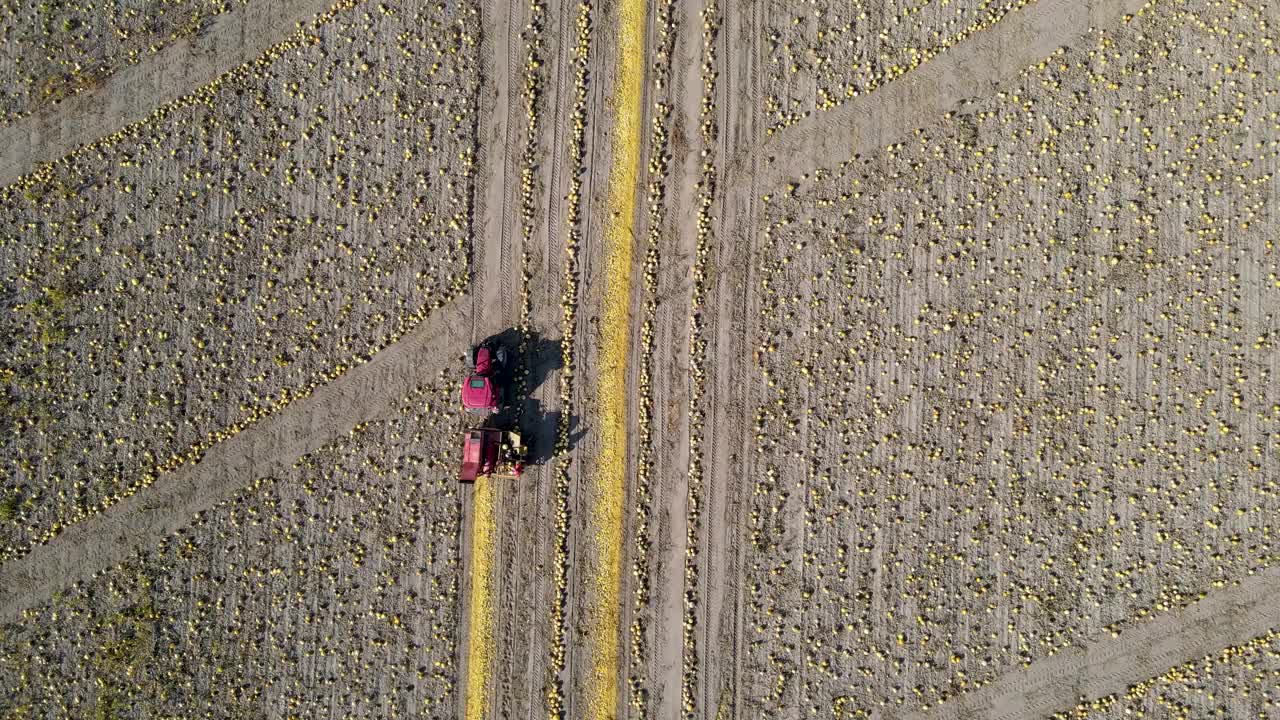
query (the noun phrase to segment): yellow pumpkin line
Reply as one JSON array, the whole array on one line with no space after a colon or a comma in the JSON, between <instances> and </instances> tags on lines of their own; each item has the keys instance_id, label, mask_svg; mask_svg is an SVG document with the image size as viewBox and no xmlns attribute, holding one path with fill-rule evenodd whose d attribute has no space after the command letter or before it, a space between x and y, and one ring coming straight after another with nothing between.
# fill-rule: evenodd
<instances>
[{"instance_id":1,"label":"yellow pumpkin line","mask_svg":"<svg viewBox=\"0 0 1280 720\"><path fill-rule=\"evenodd\" d=\"M608 212L604 237L606 280L601 330L601 369L598 380L601 444L596 462L589 524L595 550L591 567L588 635L591 658L585 718L614 718L617 714L620 655L620 621L624 499L627 450L626 417L628 391L627 380L635 207L640 165L646 0L622 0L618 6L616 62L611 106L613 110L612 155L608 185Z\"/></svg>"}]
</instances>

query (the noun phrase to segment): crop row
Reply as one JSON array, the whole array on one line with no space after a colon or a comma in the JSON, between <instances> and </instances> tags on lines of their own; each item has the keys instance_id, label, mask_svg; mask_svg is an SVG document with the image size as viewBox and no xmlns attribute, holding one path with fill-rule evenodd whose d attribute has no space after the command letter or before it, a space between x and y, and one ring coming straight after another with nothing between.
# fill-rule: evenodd
<instances>
[{"instance_id":1,"label":"crop row","mask_svg":"<svg viewBox=\"0 0 1280 720\"><path fill-rule=\"evenodd\" d=\"M553 496L555 509L553 540L555 556L553 569L554 591L549 617L551 641L545 697L549 717L558 720L565 715L562 678L566 665L567 622L570 507L569 441L575 386L575 347L577 312L580 297L578 255L582 240L581 219L586 158L587 95L592 34L592 4L584 1L579 3L575 25L576 33L572 56L574 102L570 117L569 136L570 165L572 172L566 206L566 229L563 273L561 339L562 367L559 376L560 404L565 410L561 414L556 437Z\"/></svg>"},{"instance_id":2,"label":"crop row","mask_svg":"<svg viewBox=\"0 0 1280 720\"><path fill-rule=\"evenodd\" d=\"M650 516L653 502L652 473L654 466L653 417L653 356L657 309L658 275L660 268L660 248L666 216L666 192L671 158L669 128L671 116L670 91L671 63L678 26L673 17L674 0L665 0L656 7L655 24L658 38L650 71L654 101L649 140L645 203L647 222L642 269L643 292L637 386L636 468L633 524L632 575L632 620L630 626L630 674L628 680L629 703L634 717L649 718L648 695L644 674L648 665L647 622L651 595L649 555L651 547Z\"/></svg>"},{"instance_id":3,"label":"crop row","mask_svg":"<svg viewBox=\"0 0 1280 720\"><path fill-rule=\"evenodd\" d=\"M537 193L538 140L542 128L540 105L543 99L545 80L543 69L545 61L544 52L547 8L544 0L532 0L530 8L530 22L522 32L526 54L521 91L521 102L526 116L525 141L521 154L520 210L521 250L521 282L519 324L521 335L521 357L528 357L531 332L532 300L529 292L530 270L530 248L534 246L537 205ZM527 379L527 372L522 374L522 383Z\"/></svg>"},{"instance_id":4,"label":"crop row","mask_svg":"<svg viewBox=\"0 0 1280 720\"><path fill-rule=\"evenodd\" d=\"M702 520L704 439L706 415L705 405L707 340L704 335L705 300L708 287L707 268L715 243L713 209L717 193L717 171L714 154L719 132L716 120L716 43L721 20L717 0L708 0L703 10L701 74L703 83L700 104L700 133L704 150L701 174L696 193L697 201L696 237L689 319L689 466L687 476L687 522L684 569L682 668L681 696L684 718L696 718L699 663L697 638L700 589L699 566Z\"/></svg>"}]
</instances>

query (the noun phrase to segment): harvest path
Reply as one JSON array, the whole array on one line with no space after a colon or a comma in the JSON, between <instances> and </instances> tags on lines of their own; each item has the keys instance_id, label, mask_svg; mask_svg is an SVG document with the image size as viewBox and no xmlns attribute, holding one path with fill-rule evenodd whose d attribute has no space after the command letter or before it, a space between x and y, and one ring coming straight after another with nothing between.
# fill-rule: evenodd
<instances>
[{"instance_id":1,"label":"harvest path","mask_svg":"<svg viewBox=\"0 0 1280 720\"><path fill-rule=\"evenodd\" d=\"M904 715L902 720L963 720L967 718L986 718L990 720L1028 720L1041 718L1073 706L1077 702L1123 692L1129 687L1179 665L1264 634L1280 625L1280 604L1274 600L1280 591L1280 569L1272 568L1216 591L1189 607L1159 617L1124 632L1117 637L1107 637L1084 648L1069 650L1049 659L1033 663L1031 667L1002 676L983 688L946 703L931 711Z\"/></svg>"},{"instance_id":2,"label":"harvest path","mask_svg":"<svg viewBox=\"0 0 1280 720\"><path fill-rule=\"evenodd\" d=\"M469 612L467 627L468 640L467 645L465 716L468 720L478 720L489 715L489 685L488 668L492 652L493 630L491 579L495 548L493 540L496 487L493 480L479 477L474 486L472 512L473 524L469 567L470 591L468 596Z\"/></svg>"},{"instance_id":3,"label":"harvest path","mask_svg":"<svg viewBox=\"0 0 1280 720\"><path fill-rule=\"evenodd\" d=\"M0 130L0 148L5 148L0 171L0 186L7 186L44 163L48 163L150 116L156 109L179 100L239 66L256 59L287 38L311 29L309 22L335 3L331 0L256 0L215 18L209 30L194 39L182 39L140 63L111 75L102 85Z\"/></svg>"},{"instance_id":4,"label":"harvest path","mask_svg":"<svg viewBox=\"0 0 1280 720\"><path fill-rule=\"evenodd\" d=\"M623 0L618 6L614 80L610 106L614 111L604 248L605 292L601 331L599 391L601 434L589 514L589 533L595 554L589 586L589 612L588 639L592 648L585 718L614 718L618 699L620 657L619 653L624 497L626 493L628 448L627 415L629 405L628 366L636 193L644 191L639 181L646 8L645 0Z\"/></svg>"},{"instance_id":5,"label":"harvest path","mask_svg":"<svg viewBox=\"0 0 1280 720\"><path fill-rule=\"evenodd\" d=\"M904 130L931 123L965 99L984 94L997 83L1015 77L1021 70L1049 56L1055 49L1076 39L1092 28L1109 28L1146 5L1148 0L1039 0L1007 17L918 68L862 97L829 111L816 113L803 121L773 134L733 159L733 170L755 166L754 185L772 189L792 178L841 160L865 154L905 138Z\"/></svg>"},{"instance_id":6,"label":"harvest path","mask_svg":"<svg viewBox=\"0 0 1280 720\"><path fill-rule=\"evenodd\" d=\"M23 609L46 601L56 591L124 561L140 548L148 547L187 524L194 514L208 509L230 497L256 479L283 472L297 459L313 452L362 423L382 417L424 380L422 369L443 367L469 339L457 330L465 318L452 303L436 310L413 331L363 364L239 434L212 447L199 462L161 477L154 485L116 504L108 511L71 525L48 544L36 546L29 554L0 566L0 619L16 620Z\"/></svg>"}]
</instances>

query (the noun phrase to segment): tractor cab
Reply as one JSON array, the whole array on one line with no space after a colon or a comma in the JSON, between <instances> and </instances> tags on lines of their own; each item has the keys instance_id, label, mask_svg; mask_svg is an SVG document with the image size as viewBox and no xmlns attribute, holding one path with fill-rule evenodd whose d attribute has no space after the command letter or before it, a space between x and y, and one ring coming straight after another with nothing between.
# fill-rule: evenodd
<instances>
[{"instance_id":1,"label":"tractor cab","mask_svg":"<svg viewBox=\"0 0 1280 720\"><path fill-rule=\"evenodd\" d=\"M465 409L469 412L482 414L496 411L498 402L498 395L494 384L490 378L477 375L469 375L464 382L462 390L462 401Z\"/></svg>"},{"instance_id":2,"label":"tractor cab","mask_svg":"<svg viewBox=\"0 0 1280 720\"><path fill-rule=\"evenodd\" d=\"M498 384L499 376L506 363L505 349L493 342L486 342L472 348L468 358L469 372L463 383L461 397L464 409L471 413L484 414L496 412L502 402L503 388Z\"/></svg>"},{"instance_id":3,"label":"tractor cab","mask_svg":"<svg viewBox=\"0 0 1280 720\"><path fill-rule=\"evenodd\" d=\"M463 442L462 463L458 479L462 482L473 482L480 476L511 477L520 477L525 459L525 449L518 433L488 428L479 428L465 432Z\"/></svg>"}]
</instances>

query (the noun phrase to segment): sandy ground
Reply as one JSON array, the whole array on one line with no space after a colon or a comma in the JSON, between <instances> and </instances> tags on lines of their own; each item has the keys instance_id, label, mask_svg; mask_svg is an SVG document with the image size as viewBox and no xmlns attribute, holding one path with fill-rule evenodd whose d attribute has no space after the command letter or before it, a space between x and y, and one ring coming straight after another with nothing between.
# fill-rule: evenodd
<instances>
[{"instance_id":1,"label":"sandy ground","mask_svg":"<svg viewBox=\"0 0 1280 720\"><path fill-rule=\"evenodd\" d=\"M142 127L11 188L3 238L7 405L0 645L0 708L20 716L192 714L321 717L705 718L1116 717L1139 710L1176 717L1274 715L1276 511L1276 227L1279 76L1271 3L1192 0L647 3L643 86L618 83L617 4L493 0L473 4L359 3L322 18L313 36L256 66L179 38L81 93L123 110L95 121L75 99L10 123L2 161L16 174L142 117ZM520 347L520 402L510 416L539 459L520 480L492 485L478 516L472 488L451 483L457 430L476 421L454 408L459 357L469 343L498 334ZM292 31L268 20L320 13L319 5L252 2L220 9L206 33L269 46ZM631 267L608 263L621 202L608 186L614 157L637 155ZM624 441L601 431L616 406L598 382L617 334L628 338ZM637 148L618 147L617 112L635 100L643 113ZM163 114L150 112L226 70L241 75ZM629 317L607 312L623 279L632 287ZM183 259L184 236L227 257ZM605 457L623 486L599 485ZM467 651L478 616L486 647Z\"/></svg>"}]
</instances>

